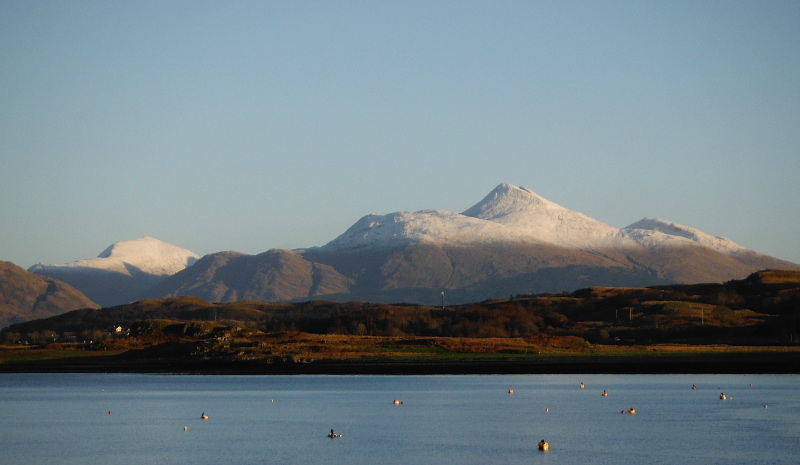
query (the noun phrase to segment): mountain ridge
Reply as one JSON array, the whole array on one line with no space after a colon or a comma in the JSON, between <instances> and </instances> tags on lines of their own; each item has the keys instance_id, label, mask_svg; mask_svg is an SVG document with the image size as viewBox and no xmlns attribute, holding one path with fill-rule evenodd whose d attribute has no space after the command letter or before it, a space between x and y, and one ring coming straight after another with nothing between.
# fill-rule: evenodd
<instances>
[{"instance_id":1,"label":"mountain ridge","mask_svg":"<svg viewBox=\"0 0 800 465\"><path fill-rule=\"evenodd\" d=\"M210 254L170 275L141 274L136 287L119 279L124 273L108 271L92 281L105 280L104 290L112 278L127 291L124 296L104 295L102 302L88 290L83 291L103 306L137 299L193 295L212 302L242 300L284 301L318 299L437 303L447 297L451 303L487 299L500 295L566 291L593 285L634 286L724 281L742 278L758 270L772 268L800 268L798 264L763 255L723 238L665 220L647 217L620 229L554 203L527 188L501 183L477 203L460 213L437 209L365 215L337 237L322 246L290 250L272 249L257 255L223 252ZM113 246L102 258L109 259L125 248ZM64 266L38 269L45 275ZM126 276L134 276L129 265Z\"/></svg>"}]
</instances>

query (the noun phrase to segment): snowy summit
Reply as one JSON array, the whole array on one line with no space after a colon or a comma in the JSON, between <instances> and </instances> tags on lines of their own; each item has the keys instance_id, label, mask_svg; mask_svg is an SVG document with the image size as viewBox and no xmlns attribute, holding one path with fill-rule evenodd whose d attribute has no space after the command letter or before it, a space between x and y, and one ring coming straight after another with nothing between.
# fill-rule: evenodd
<instances>
[{"instance_id":1,"label":"snowy summit","mask_svg":"<svg viewBox=\"0 0 800 465\"><path fill-rule=\"evenodd\" d=\"M117 272L127 275L131 275L136 272L158 276L171 275L186 268L195 262L200 257L193 252L154 238L145 236L134 240L116 242L106 249L95 258L84 259L64 264L48 265L35 265L30 271L39 272L43 269L50 268L98 269Z\"/></svg>"},{"instance_id":2,"label":"snowy summit","mask_svg":"<svg viewBox=\"0 0 800 465\"><path fill-rule=\"evenodd\" d=\"M529 189L504 183L499 185L478 203L461 213L439 210L425 210L414 212L397 212L384 215L367 215L338 237L324 246L325 250L357 249L374 246L393 246L404 243L429 242L453 244L467 244L508 242L545 243L584 250L650 248L662 245L699 245L730 254L745 248L725 238L715 237L695 229L659 219L645 218L624 228L617 228L547 200Z\"/></svg>"}]
</instances>

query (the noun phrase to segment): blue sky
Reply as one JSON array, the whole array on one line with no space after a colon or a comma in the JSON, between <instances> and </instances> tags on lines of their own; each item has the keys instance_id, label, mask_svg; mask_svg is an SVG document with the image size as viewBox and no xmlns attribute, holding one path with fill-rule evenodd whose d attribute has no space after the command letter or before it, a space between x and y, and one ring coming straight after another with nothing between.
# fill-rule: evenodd
<instances>
[{"instance_id":1,"label":"blue sky","mask_svg":"<svg viewBox=\"0 0 800 465\"><path fill-rule=\"evenodd\" d=\"M246 253L324 245L366 214L427 209L466 210L502 181L528 188L552 201L620 228L647 216L662 218L728 238L763 253L800 263L800 1L479 1L197 1L3 1L0 7L0 258L27 267L36 263L61 263L95 256L111 243L148 235L203 254L232 249Z\"/></svg>"}]
</instances>

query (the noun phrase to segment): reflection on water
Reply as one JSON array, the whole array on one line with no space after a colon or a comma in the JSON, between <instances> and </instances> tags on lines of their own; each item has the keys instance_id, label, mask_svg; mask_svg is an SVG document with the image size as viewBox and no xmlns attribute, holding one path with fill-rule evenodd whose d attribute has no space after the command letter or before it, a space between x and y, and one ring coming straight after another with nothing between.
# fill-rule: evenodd
<instances>
[{"instance_id":1,"label":"reflection on water","mask_svg":"<svg viewBox=\"0 0 800 465\"><path fill-rule=\"evenodd\" d=\"M5 464L61 463L66 464L256 464L493 464L565 463L604 464L617 462L629 464L744 463L794 464L800 456L800 393L797 375L541 375L515 376L204 376L60 374L0 374L0 446ZM537 445L543 438L551 444L549 452L539 452ZM342 437L328 438L331 429ZM724 391L728 400L718 399Z\"/></svg>"}]
</instances>

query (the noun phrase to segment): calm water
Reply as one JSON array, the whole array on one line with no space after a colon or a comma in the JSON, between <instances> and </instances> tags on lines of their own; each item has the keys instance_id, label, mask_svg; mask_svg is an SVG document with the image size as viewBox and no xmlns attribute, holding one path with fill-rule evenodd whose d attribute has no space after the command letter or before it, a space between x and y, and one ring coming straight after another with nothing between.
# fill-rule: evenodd
<instances>
[{"instance_id":1,"label":"calm water","mask_svg":"<svg viewBox=\"0 0 800 465\"><path fill-rule=\"evenodd\" d=\"M8 465L25 464L326 464L369 465L392 464L613 464L797 464L800 460L800 375L660 375L396 376L221 376L68 374L1 374L0 379L0 462ZM543 438L550 442L550 452L539 452L535 444ZM344 435L336 440L325 437L331 428ZM619 413L630 406L638 411L633 415ZM723 391L729 400L718 400ZM203 411L211 418L199 419Z\"/></svg>"}]
</instances>

